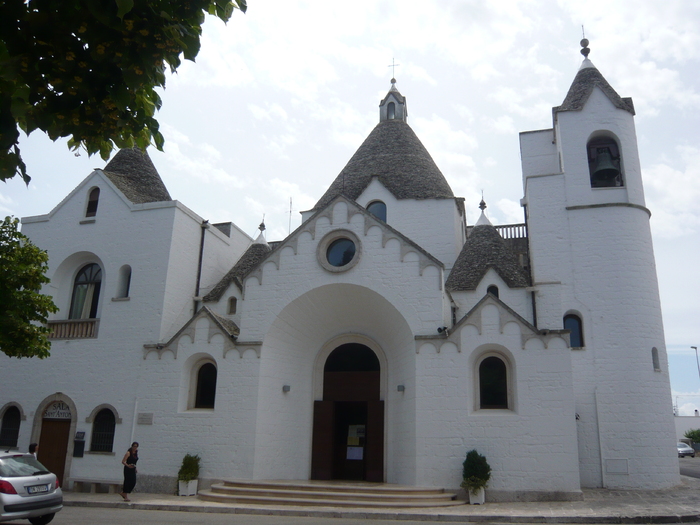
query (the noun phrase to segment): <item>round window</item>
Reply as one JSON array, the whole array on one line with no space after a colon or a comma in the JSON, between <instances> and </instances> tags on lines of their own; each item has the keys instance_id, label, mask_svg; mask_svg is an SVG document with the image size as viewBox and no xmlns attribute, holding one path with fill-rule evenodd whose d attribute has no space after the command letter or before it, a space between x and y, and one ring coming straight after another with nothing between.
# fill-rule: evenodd
<instances>
[{"instance_id":1,"label":"round window","mask_svg":"<svg viewBox=\"0 0 700 525\"><path fill-rule=\"evenodd\" d=\"M319 264L326 270L330 272L337 273L348 271L358 263L361 257L362 245L360 240L354 232L343 229L341 230L335 230L330 232L322 238L317 247L317 259Z\"/></svg>"},{"instance_id":2,"label":"round window","mask_svg":"<svg viewBox=\"0 0 700 525\"><path fill-rule=\"evenodd\" d=\"M351 240L346 238L339 238L330 243L326 252L326 258L329 264L335 267L343 267L352 261L356 251L355 243Z\"/></svg>"}]
</instances>

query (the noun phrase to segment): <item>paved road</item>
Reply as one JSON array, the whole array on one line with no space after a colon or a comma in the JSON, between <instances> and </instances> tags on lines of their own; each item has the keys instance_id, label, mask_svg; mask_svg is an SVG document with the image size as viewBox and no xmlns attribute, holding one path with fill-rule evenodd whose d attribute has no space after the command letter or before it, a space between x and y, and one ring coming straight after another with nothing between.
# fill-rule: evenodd
<instances>
[{"instance_id":1,"label":"paved road","mask_svg":"<svg viewBox=\"0 0 700 525\"><path fill-rule=\"evenodd\" d=\"M700 454L696 454L696 457L694 458L689 457L679 458L680 473L683 475L692 477L696 478L700 478Z\"/></svg>"},{"instance_id":2,"label":"paved road","mask_svg":"<svg viewBox=\"0 0 700 525\"><path fill-rule=\"evenodd\" d=\"M425 521L370 520L303 517L226 514L145 510L135 510L116 508L66 507L57 514L50 525L129 525L133 524L146 525L197 525L201 524L212 525L391 525L426 525ZM29 525L27 520L18 520L11 522L3 523L3 525Z\"/></svg>"}]
</instances>

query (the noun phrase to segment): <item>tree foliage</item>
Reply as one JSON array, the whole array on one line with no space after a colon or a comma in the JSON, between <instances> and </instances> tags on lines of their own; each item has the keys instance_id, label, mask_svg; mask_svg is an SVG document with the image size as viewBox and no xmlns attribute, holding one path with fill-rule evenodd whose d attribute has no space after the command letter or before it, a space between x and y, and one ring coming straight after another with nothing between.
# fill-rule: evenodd
<instances>
[{"instance_id":1,"label":"tree foliage","mask_svg":"<svg viewBox=\"0 0 700 525\"><path fill-rule=\"evenodd\" d=\"M49 356L50 344L48 337L49 330L46 326L48 314L58 310L51 297L40 293L42 285L50 281L45 274L48 267L48 254L30 242L28 238L18 231L19 220L7 216L0 224L0 351L12 357L35 357L44 358Z\"/></svg>"},{"instance_id":2,"label":"tree foliage","mask_svg":"<svg viewBox=\"0 0 700 525\"><path fill-rule=\"evenodd\" d=\"M61 137L69 137L68 146L74 149L83 148L91 155L98 152L105 161L115 146L119 148L138 146L143 149L152 142L162 151L163 139L154 115L162 102L154 88L164 87L166 67L174 72L181 63L180 56L193 61L200 50L201 25L207 12L227 22L235 9L247 10L246 0L4 0L0 6L0 181L19 175L28 183L30 178L17 146L21 130L28 134L38 129L44 131L54 141Z\"/></svg>"},{"instance_id":3,"label":"tree foliage","mask_svg":"<svg viewBox=\"0 0 700 525\"><path fill-rule=\"evenodd\" d=\"M687 430L684 434L684 437L690 439L695 443L700 443L700 429L689 429L691 430Z\"/></svg>"}]
</instances>

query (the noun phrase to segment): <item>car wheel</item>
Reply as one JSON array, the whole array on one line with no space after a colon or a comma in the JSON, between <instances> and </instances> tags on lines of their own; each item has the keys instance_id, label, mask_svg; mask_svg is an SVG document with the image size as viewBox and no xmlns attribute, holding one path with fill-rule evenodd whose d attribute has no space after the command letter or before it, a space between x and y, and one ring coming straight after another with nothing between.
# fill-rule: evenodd
<instances>
[{"instance_id":1,"label":"car wheel","mask_svg":"<svg viewBox=\"0 0 700 525\"><path fill-rule=\"evenodd\" d=\"M52 514L48 514L41 516L32 518L28 518L29 522L33 525L46 525L50 522L51 522L55 515L54 513L50 513Z\"/></svg>"}]
</instances>

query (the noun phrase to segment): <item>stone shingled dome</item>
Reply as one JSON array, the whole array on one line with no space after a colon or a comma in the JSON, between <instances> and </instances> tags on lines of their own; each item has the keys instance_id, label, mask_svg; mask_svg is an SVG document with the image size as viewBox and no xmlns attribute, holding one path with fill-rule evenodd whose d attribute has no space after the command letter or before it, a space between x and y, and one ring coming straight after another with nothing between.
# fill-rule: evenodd
<instances>
[{"instance_id":1,"label":"stone shingled dome","mask_svg":"<svg viewBox=\"0 0 700 525\"><path fill-rule=\"evenodd\" d=\"M377 176L380 182L398 199L431 199L454 198L452 190L441 172L424 146L407 123L401 120L385 120L378 124L359 148L313 209L318 209L327 205L332 199L341 194L353 200L357 199L370 182L373 176Z\"/></svg>"},{"instance_id":2,"label":"stone shingled dome","mask_svg":"<svg viewBox=\"0 0 700 525\"><path fill-rule=\"evenodd\" d=\"M106 166L103 171L112 182L132 203L160 202L172 200L166 187L151 160L147 152L136 148L126 148L120 150Z\"/></svg>"},{"instance_id":3,"label":"stone shingled dome","mask_svg":"<svg viewBox=\"0 0 700 525\"><path fill-rule=\"evenodd\" d=\"M525 271L518 262L517 257L508 247L496 228L492 225L482 224L474 227L465 243L445 284L446 289L450 291L466 291L475 290L489 268L493 268L510 288L520 288L528 286L529 280Z\"/></svg>"}]
</instances>

